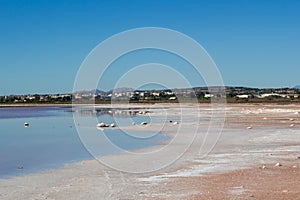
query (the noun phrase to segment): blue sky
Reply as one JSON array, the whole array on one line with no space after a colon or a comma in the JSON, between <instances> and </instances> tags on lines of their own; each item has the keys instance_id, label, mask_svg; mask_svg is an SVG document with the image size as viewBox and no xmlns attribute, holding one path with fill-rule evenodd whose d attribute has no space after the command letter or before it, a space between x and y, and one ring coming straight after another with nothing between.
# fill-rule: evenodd
<instances>
[{"instance_id":1,"label":"blue sky","mask_svg":"<svg viewBox=\"0 0 300 200\"><path fill-rule=\"evenodd\" d=\"M282 1L275 0L269 1L252 0L226 1L203 0L193 1L176 0L130 1L122 0L118 1L34 0L28 1L0 0L0 95L32 93L59 93L72 91L75 76L83 60L94 47L110 36L129 29L141 27L164 27L179 31L193 38L205 48L218 66L224 81L225 85L259 87L292 87L300 83L300 1L296 0ZM108 85L101 89L108 89Z\"/></svg>"}]
</instances>

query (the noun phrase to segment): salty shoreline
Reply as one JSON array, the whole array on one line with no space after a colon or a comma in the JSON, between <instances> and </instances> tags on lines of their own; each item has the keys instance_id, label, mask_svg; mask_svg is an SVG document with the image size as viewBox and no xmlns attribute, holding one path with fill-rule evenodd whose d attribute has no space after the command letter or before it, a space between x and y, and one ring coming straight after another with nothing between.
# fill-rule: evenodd
<instances>
[{"instance_id":1,"label":"salty shoreline","mask_svg":"<svg viewBox=\"0 0 300 200\"><path fill-rule=\"evenodd\" d=\"M61 169L49 170L39 173L5 179L0 179L0 198L9 199L29 199L33 198L42 199L129 199L229 199L234 197L258 199L272 197L277 194L282 198L291 199L300 195L297 183L300 166L300 159L297 159L300 151L300 118L298 106L294 105L275 105L263 104L255 105L251 104L235 105L229 104L226 109L226 114L223 132L209 156L201 157L191 152L199 151L199 143L195 143L179 160L164 169L150 173L138 174L122 173L105 166L94 160L83 161L66 165ZM178 126L167 122L161 131L173 138L177 133ZM162 107L168 107L168 119L179 120L178 116L179 110L176 105L168 104ZM189 134L193 131L192 127L197 125L197 121L191 120L181 121L185 134ZM184 113L189 115L187 119L197 118L196 114L188 104L183 106ZM206 105L200 105L200 109L203 119L210 118L211 112ZM159 147L163 147L165 144L157 145L137 152L150 152ZM153 126L147 126L142 130L157 131L159 127L154 122ZM199 125L200 131L205 132L207 124L204 119ZM107 156L116 160L127 158L122 155ZM184 142L189 142L184 140L173 145L181 148ZM261 190L255 186L256 181L260 183ZM151 115L161 116L155 110ZM130 129L138 129L138 127L123 127ZM277 184L271 180L282 181ZM276 162L283 165L276 167ZM271 174L277 175L272 180ZM280 179L288 176L288 180ZM142 162L140 167L145 167ZM152 105L155 109L158 105ZM270 196L262 196L267 193ZM147 104L140 107L150 106ZM132 166L133 163L126 163Z\"/></svg>"}]
</instances>

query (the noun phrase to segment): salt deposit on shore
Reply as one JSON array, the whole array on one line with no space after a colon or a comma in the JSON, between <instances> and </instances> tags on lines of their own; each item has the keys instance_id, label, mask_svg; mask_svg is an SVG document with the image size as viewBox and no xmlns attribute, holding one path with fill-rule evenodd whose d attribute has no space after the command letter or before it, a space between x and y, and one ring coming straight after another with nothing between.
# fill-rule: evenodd
<instances>
[{"instance_id":1,"label":"salt deposit on shore","mask_svg":"<svg viewBox=\"0 0 300 200\"><path fill-rule=\"evenodd\" d=\"M197 127L197 138L176 162L160 170L149 173L134 174L119 172L104 165L95 160L83 161L67 165L63 168L6 179L0 179L0 199L146 199L189 199L226 198L239 197L246 198L265 197L264 193L274 196L278 195L287 199L300 196L300 189L297 183L299 179L295 174L299 173L300 165L298 157L300 150L300 115L295 115L298 110L298 105L234 105L229 105L225 108L226 114L223 132L218 139L218 143L214 145L215 136L210 137L205 135L209 126L212 131L220 127L220 124L210 123L212 112L218 113L214 117L222 117L222 110L211 110L208 104L199 105L200 113L187 103L179 109L178 104L165 105L151 105L151 115L159 119L166 119L164 113L167 108L167 121L161 129L160 120L157 120L146 126L134 126L130 124L126 127L118 127L133 130L156 131L167 134L171 139L156 146L141 150L136 153L151 152L164 148L180 131L182 138L172 143L172 152L179 153L194 136L195 127ZM115 155L106 157L108 161L121 161L125 164L142 168L157 164L154 157L152 162L146 160L141 163L126 163L126 155ZM273 188L283 188L281 189L271 190L273 182L269 174L279 176L274 179L279 180L280 176L284 177L280 181L279 186L273 185ZM201 150L209 152L207 156L198 153L200 148L205 137L208 146ZM161 160L168 160L167 154L162 154ZM259 191L254 182L258 180L261 187ZM180 122L175 126L168 120ZM294 127L289 126L292 118ZM280 163L281 167L275 167L276 163ZM186 115L183 119L180 113ZM256 127L250 129L244 127ZM213 147L211 152L209 146Z\"/></svg>"}]
</instances>

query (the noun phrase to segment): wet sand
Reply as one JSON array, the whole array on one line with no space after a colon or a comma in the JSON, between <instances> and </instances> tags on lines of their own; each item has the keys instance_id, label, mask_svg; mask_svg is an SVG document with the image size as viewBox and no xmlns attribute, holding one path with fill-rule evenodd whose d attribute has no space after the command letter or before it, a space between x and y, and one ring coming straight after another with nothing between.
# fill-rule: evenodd
<instances>
[{"instance_id":1,"label":"wet sand","mask_svg":"<svg viewBox=\"0 0 300 200\"><path fill-rule=\"evenodd\" d=\"M300 171L300 117L300 109L298 105L239 104L231 104L226 107L225 124L217 143L210 152L208 148L213 142L215 136L212 136L212 143L207 138L208 144L207 149L202 149L202 153L208 151L209 155L198 153L205 134L199 134L194 142L179 160L164 168L150 173L133 174L120 172L100 164L97 160L83 161L68 165L62 168L8 179L0 179L0 199L299 199L300 193L299 183ZM150 115L163 118L163 110L161 111L156 107L167 108L167 119L180 122L181 128L171 123L167 123L162 127L156 122L148 126L142 127L142 130L162 132L169 135L171 139L176 137L179 129L184 137L174 143L171 150L177 153L183 149L193 136L194 127L198 127L199 133L205 133L209 125L213 131L221 127L218 123L209 124L212 112L209 105L200 105L201 119L200 123L196 120L199 116L196 110L190 105L185 105L180 109L175 105L152 105L153 111ZM108 156L107 160L118 162L127 166L135 166L140 169L148 166L152 163L131 163L126 162L126 156L122 155ZM166 142L141 151L151 152L155 149L164 147ZM217 109L215 118L221 118L218 122L222 121L222 109ZM120 127L128 129L140 130L138 126ZM168 160L167 154L162 154L162 160ZM181 110L187 117L179 118ZM274 166L278 163L283 166ZM159 165L158 161L153 163Z\"/></svg>"}]
</instances>

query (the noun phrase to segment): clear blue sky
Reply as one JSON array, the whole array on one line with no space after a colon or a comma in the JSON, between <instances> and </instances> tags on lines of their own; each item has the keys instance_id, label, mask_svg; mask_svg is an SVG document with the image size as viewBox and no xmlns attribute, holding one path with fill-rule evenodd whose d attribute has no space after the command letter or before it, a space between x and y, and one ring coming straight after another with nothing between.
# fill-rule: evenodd
<instances>
[{"instance_id":1,"label":"clear blue sky","mask_svg":"<svg viewBox=\"0 0 300 200\"><path fill-rule=\"evenodd\" d=\"M294 86L300 83L300 0L264 1L260 0L216 1L212 0L178 1L158 0L140 1L130 1L122 0L118 1L34 0L28 1L0 0L0 95L32 93L59 93L72 91L74 79L82 61L95 46L108 37L119 32L138 27L155 26L173 29L188 35L200 43L208 52L216 63L223 77L225 85L259 87L279 87Z\"/></svg>"}]
</instances>

